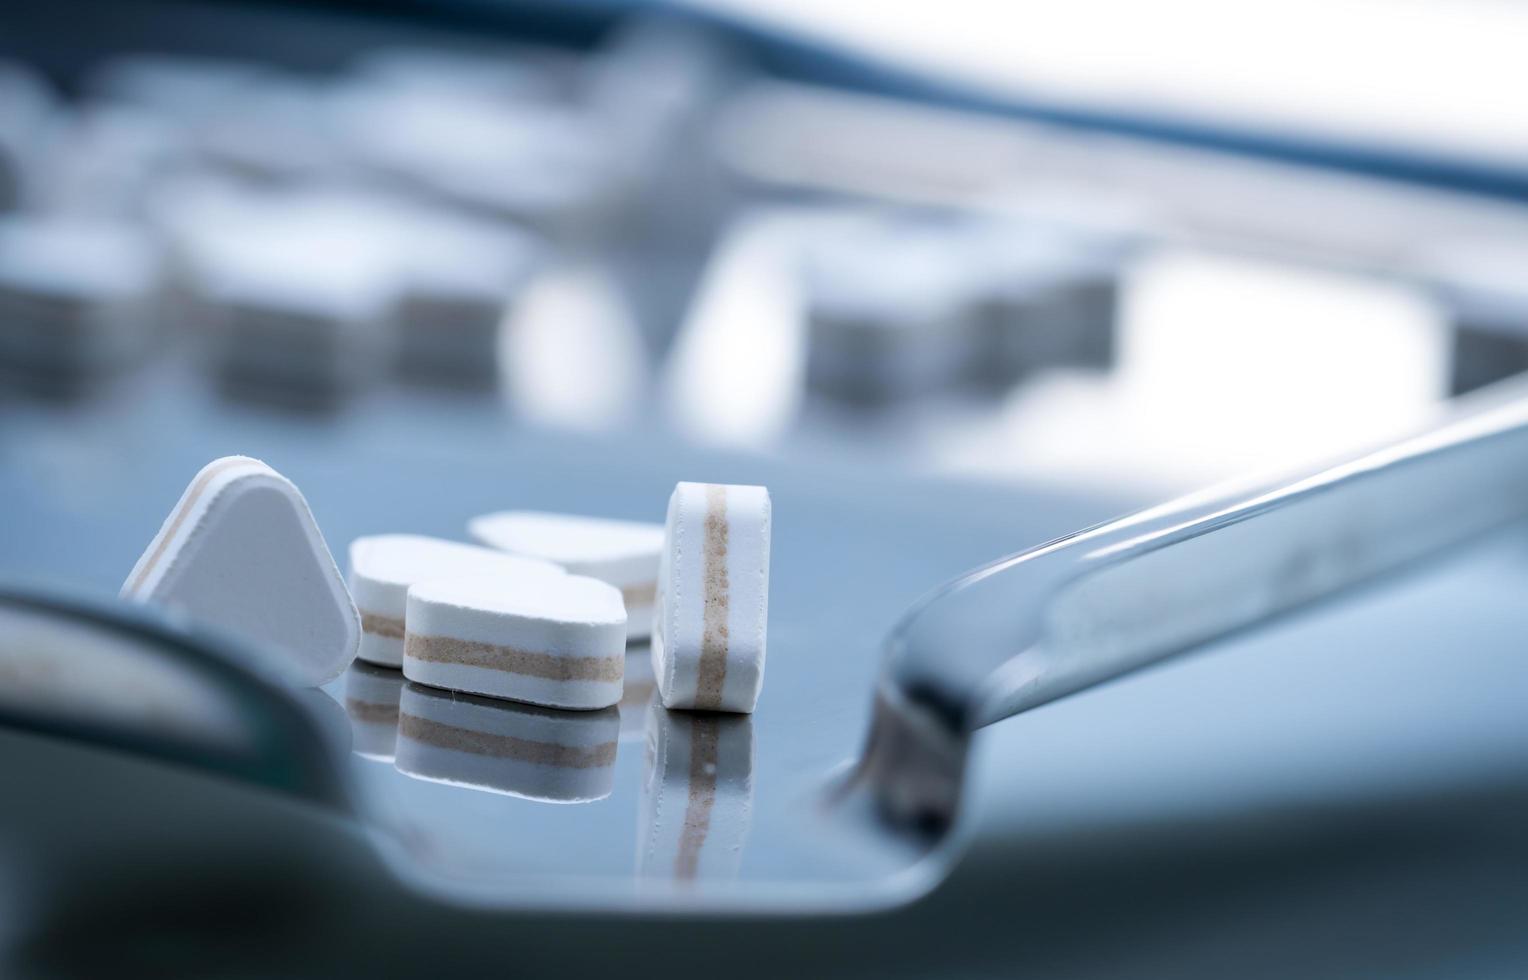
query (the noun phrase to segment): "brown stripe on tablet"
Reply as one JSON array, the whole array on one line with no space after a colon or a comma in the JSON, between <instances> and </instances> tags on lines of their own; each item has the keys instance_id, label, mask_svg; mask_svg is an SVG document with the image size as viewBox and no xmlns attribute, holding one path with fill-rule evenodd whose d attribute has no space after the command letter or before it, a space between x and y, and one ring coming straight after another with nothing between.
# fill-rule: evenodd
<instances>
[{"instance_id":1,"label":"brown stripe on tablet","mask_svg":"<svg viewBox=\"0 0 1528 980\"><path fill-rule=\"evenodd\" d=\"M502 758L566 769L586 769L612 766L616 757L617 743L612 741L591 746L578 746L539 741L463 728L420 717L404 712L399 719L399 735L436 747L496 758Z\"/></svg>"},{"instance_id":2,"label":"brown stripe on tablet","mask_svg":"<svg viewBox=\"0 0 1528 980\"><path fill-rule=\"evenodd\" d=\"M391 724L397 724L399 716L399 708L397 704L378 703L361 701L356 699L346 699L345 705L348 716L354 720L366 723Z\"/></svg>"},{"instance_id":3,"label":"brown stripe on tablet","mask_svg":"<svg viewBox=\"0 0 1528 980\"><path fill-rule=\"evenodd\" d=\"M726 486L711 484L706 486L706 515L704 523L702 585L704 603L701 653L699 657L695 708L718 709L721 705L727 662L730 587L727 564L729 544Z\"/></svg>"},{"instance_id":4,"label":"brown stripe on tablet","mask_svg":"<svg viewBox=\"0 0 1528 980\"><path fill-rule=\"evenodd\" d=\"M258 465L257 461L247 458L235 458L221 461L205 467L195 481L191 489L186 495L184 504L179 506L171 523L159 537L152 554L123 590L125 594L135 593L143 584L162 559L169 545L212 480L228 470L239 466Z\"/></svg>"},{"instance_id":5,"label":"brown stripe on tablet","mask_svg":"<svg viewBox=\"0 0 1528 980\"><path fill-rule=\"evenodd\" d=\"M678 879L694 879L698 872L701 852L708 835L716 795L719 730L719 720L714 717L695 717L690 720L690 752L688 780L688 795L684 820L680 835L675 872Z\"/></svg>"},{"instance_id":6,"label":"brown stripe on tablet","mask_svg":"<svg viewBox=\"0 0 1528 980\"><path fill-rule=\"evenodd\" d=\"M622 587L621 592L624 604L629 607L650 605L654 603L656 596L656 582Z\"/></svg>"},{"instance_id":7,"label":"brown stripe on tablet","mask_svg":"<svg viewBox=\"0 0 1528 980\"><path fill-rule=\"evenodd\" d=\"M408 633L405 638L404 656L417 660L435 663L450 663L515 673L556 681L586 681L621 682L624 672L624 653L606 657L586 656L565 656L528 651L508 646L448 637Z\"/></svg>"},{"instance_id":8,"label":"brown stripe on tablet","mask_svg":"<svg viewBox=\"0 0 1528 980\"><path fill-rule=\"evenodd\" d=\"M362 631L369 634L386 638L401 639L405 637L405 623L403 619L362 612L361 617L361 625Z\"/></svg>"}]
</instances>

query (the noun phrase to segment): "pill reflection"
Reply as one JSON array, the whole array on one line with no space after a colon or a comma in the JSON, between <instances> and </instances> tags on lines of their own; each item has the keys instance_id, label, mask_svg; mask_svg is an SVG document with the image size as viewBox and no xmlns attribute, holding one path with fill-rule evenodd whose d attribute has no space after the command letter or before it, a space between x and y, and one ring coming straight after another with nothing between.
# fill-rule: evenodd
<instances>
[{"instance_id":1,"label":"pill reflection","mask_svg":"<svg viewBox=\"0 0 1528 980\"><path fill-rule=\"evenodd\" d=\"M620 737L622 741L641 739L644 735L649 703L652 699L655 688L655 680L652 666L650 644L644 643L628 645L625 661L623 696L617 707L620 714Z\"/></svg>"},{"instance_id":2,"label":"pill reflection","mask_svg":"<svg viewBox=\"0 0 1528 980\"><path fill-rule=\"evenodd\" d=\"M753 792L753 730L750 716L713 713L668 711L654 694L647 715L647 740L640 808L637 866L638 877L681 880L736 878L751 819Z\"/></svg>"},{"instance_id":3,"label":"pill reflection","mask_svg":"<svg viewBox=\"0 0 1528 980\"><path fill-rule=\"evenodd\" d=\"M412 777L547 802L566 803L587 802L607 797L613 788L620 720L615 707L594 711L562 711L439 690L405 682L400 699L394 765L401 772Z\"/></svg>"},{"instance_id":4,"label":"pill reflection","mask_svg":"<svg viewBox=\"0 0 1528 980\"><path fill-rule=\"evenodd\" d=\"M361 756L382 761L393 761L402 689L405 682L401 671L378 667L356 660L347 668L344 692L344 706L351 725L353 750Z\"/></svg>"}]
</instances>

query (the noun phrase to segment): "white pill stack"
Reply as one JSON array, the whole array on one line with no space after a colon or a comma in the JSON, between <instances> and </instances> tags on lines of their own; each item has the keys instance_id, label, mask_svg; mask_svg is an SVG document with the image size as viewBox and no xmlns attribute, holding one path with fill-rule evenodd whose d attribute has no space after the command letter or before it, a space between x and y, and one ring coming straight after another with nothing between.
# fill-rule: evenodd
<instances>
[{"instance_id":1,"label":"white pill stack","mask_svg":"<svg viewBox=\"0 0 1528 980\"><path fill-rule=\"evenodd\" d=\"M404 676L421 684L560 708L587 710L613 706L621 700L625 651L626 617L619 591L605 583L578 575L540 577L531 588L513 589L479 578L422 582L408 589L403 665Z\"/></svg>"},{"instance_id":2,"label":"white pill stack","mask_svg":"<svg viewBox=\"0 0 1528 980\"><path fill-rule=\"evenodd\" d=\"M343 147L335 138L325 109L326 85L269 70L228 95L227 105L204 124L194 128L195 149L202 158L216 168L252 182L313 182L347 178Z\"/></svg>"},{"instance_id":3,"label":"white pill stack","mask_svg":"<svg viewBox=\"0 0 1528 980\"><path fill-rule=\"evenodd\" d=\"M354 657L360 634L360 618L304 499L293 484L263 462L241 455L213 460L197 474L129 576L121 595L134 601L164 605L250 640L276 658L275 666L296 683L315 685L335 678Z\"/></svg>"},{"instance_id":4,"label":"white pill stack","mask_svg":"<svg viewBox=\"0 0 1528 980\"><path fill-rule=\"evenodd\" d=\"M735 878L751 819L753 750L751 718L668 711L655 701L647 715L647 742L638 827L638 874L643 877L681 880Z\"/></svg>"},{"instance_id":5,"label":"white pill stack","mask_svg":"<svg viewBox=\"0 0 1528 980\"><path fill-rule=\"evenodd\" d=\"M620 721L615 709L567 712L443 691L408 683L400 701L395 767L401 772L417 778L512 795L544 802L575 803L608 797L613 787Z\"/></svg>"},{"instance_id":6,"label":"white pill stack","mask_svg":"<svg viewBox=\"0 0 1528 980\"><path fill-rule=\"evenodd\" d=\"M179 219L177 245L186 263L186 283L213 371L231 390L324 403L352 391L379 376L392 348L390 313L398 275L396 239L383 211L358 202L320 197L260 200L257 196Z\"/></svg>"},{"instance_id":7,"label":"white pill stack","mask_svg":"<svg viewBox=\"0 0 1528 980\"><path fill-rule=\"evenodd\" d=\"M410 377L464 384L489 384L497 380L500 333L507 314L532 277L541 256L536 240L501 224L478 222L457 216L423 211L410 216L410 231L404 243L394 317L398 333L397 370Z\"/></svg>"},{"instance_id":8,"label":"white pill stack","mask_svg":"<svg viewBox=\"0 0 1528 980\"><path fill-rule=\"evenodd\" d=\"M968 292L960 256L948 246L948 236L940 228L913 221L869 220L832 229L805 254L804 280L808 342L806 377L808 388L819 394L850 402L877 403L919 395L950 386L960 381L971 359Z\"/></svg>"},{"instance_id":9,"label":"white pill stack","mask_svg":"<svg viewBox=\"0 0 1528 980\"><path fill-rule=\"evenodd\" d=\"M348 667L345 675L344 706L351 728L353 750L364 757L384 761L394 759L400 700L405 680L397 670L381 668L356 660Z\"/></svg>"},{"instance_id":10,"label":"white pill stack","mask_svg":"<svg viewBox=\"0 0 1528 980\"><path fill-rule=\"evenodd\" d=\"M125 225L95 220L31 217L0 220L0 368L36 383L74 386L134 364L149 347L153 338L152 303L158 283L159 266L149 240Z\"/></svg>"},{"instance_id":11,"label":"white pill stack","mask_svg":"<svg viewBox=\"0 0 1528 980\"><path fill-rule=\"evenodd\" d=\"M629 641L650 635L664 529L660 524L529 511L507 511L475 517L469 524L469 533L480 542L511 553L552 561L571 573L592 577L619 588L627 613Z\"/></svg>"},{"instance_id":12,"label":"white pill stack","mask_svg":"<svg viewBox=\"0 0 1528 980\"><path fill-rule=\"evenodd\" d=\"M672 708L753 712L762 683L766 650L771 513L770 495L765 487L680 482L669 501L652 640L652 661L657 687L664 705Z\"/></svg>"},{"instance_id":13,"label":"white pill stack","mask_svg":"<svg viewBox=\"0 0 1528 980\"><path fill-rule=\"evenodd\" d=\"M461 209L526 226L555 240L579 239L607 219L618 188L612 182L617 170L607 148L608 137L582 112L548 101L464 97L460 92L423 86L356 87L335 99L335 120L357 161L390 180Z\"/></svg>"},{"instance_id":14,"label":"white pill stack","mask_svg":"<svg viewBox=\"0 0 1528 980\"><path fill-rule=\"evenodd\" d=\"M1107 368L1114 359L1118 287L1131 244L1124 237L1110 238L1063 227L983 220L957 230L950 243L951 253L965 255L976 335L974 373L976 379L1005 386L1034 371L1062 367Z\"/></svg>"},{"instance_id":15,"label":"white pill stack","mask_svg":"<svg viewBox=\"0 0 1528 980\"><path fill-rule=\"evenodd\" d=\"M358 655L369 663L396 668L403 664L408 589L414 583L434 579L476 579L497 590L509 593L532 591L541 578L563 576L562 569L548 562L513 556L487 548L418 535L394 534L358 538L350 546L350 588L360 614L362 631Z\"/></svg>"}]
</instances>

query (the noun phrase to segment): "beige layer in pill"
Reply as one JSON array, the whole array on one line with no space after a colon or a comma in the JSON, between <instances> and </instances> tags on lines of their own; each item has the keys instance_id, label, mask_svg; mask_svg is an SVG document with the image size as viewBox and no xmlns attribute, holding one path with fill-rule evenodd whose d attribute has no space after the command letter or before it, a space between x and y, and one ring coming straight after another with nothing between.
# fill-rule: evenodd
<instances>
[{"instance_id":1,"label":"beige layer in pill","mask_svg":"<svg viewBox=\"0 0 1528 980\"><path fill-rule=\"evenodd\" d=\"M508 646L441 636L433 636L408 633L405 638L404 657L435 663L453 663L558 681L621 682L624 671L624 652L605 657L587 656L566 656L529 651Z\"/></svg>"},{"instance_id":2,"label":"beige layer in pill","mask_svg":"<svg viewBox=\"0 0 1528 980\"><path fill-rule=\"evenodd\" d=\"M706 515L704 525L703 564L703 627L701 653L698 665L696 708L720 709L727 665L730 588L727 565L729 538L726 486L711 484L706 487Z\"/></svg>"},{"instance_id":3,"label":"beige layer in pill","mask_svg":"<svg viewBox=\"0 0 1528 980\"><path fill-rule=\"evenodd\" d=\"M587 747L537 741L461 728L403 712L399 720L399 735L437 747L497 758L503 758L566 769L600 768L613 765L617 752L617 742L612 741Z\"/></svg>"},{"instance_id":4,"label":"beige layer in pill","mask_svg":"<svg viewBox=\"0 0 1528 980\"><path fill-rule=\"evenodd\" d=\"M620 588L624 604L629 608L636 606L646 606L654 603L656 595L657 583L655 581L647 583Z\"/></svg>"},{"instance_id":5,"label":"beige layer in pill","mask_svg":"<svg viewBox=\"0 0 1528 980\"><path fill-rule=\"evenodd\" d=\"M405 637L405 621L399 618L366 612L361 612L361 625L362 631L369 634L386 638L401 639Z\"/></svg>"},{"instance_id":6,"label":"beige layer in pill","mask_svg":"<svg viewBox=\"0 0 1528 980\"><path fill-rule=\"evenodd\" d=\"M205 468L186 497L184 505L179 507L171 524L160 537L152 555L130 582L125 591L134 595L143 585L163 558L169 546L212 481L218 476L239 466L261 465L256 461L248 458L236 458L226 460Z\"/></svg>"},{"instance_id":7,"label":"beige layer in pill","mask_svg":"<svg viewBox=\"0 0 1528 980\"><path fill-rule=\"evenodd\" d=\"M380 724L397 724L399 717L399 709L397 704L376 703L363 701L355 699L346 699L345 705L348 717L360 722Z\"/></svg>"},{"instance_id":8,"label":"beige layer in pill","mask_svg":"<svg viewBox=\"0 0 1528 980\"><path fill-rule=\"evenodd\" d=\"M689 788L684 821L681 831L675 869L676 878L693 879L698 873L701 853L709 831L716 790L719 734L717 718L695 717L690 722L690 751L688 781Z\"/></svg>"}]
</instances>

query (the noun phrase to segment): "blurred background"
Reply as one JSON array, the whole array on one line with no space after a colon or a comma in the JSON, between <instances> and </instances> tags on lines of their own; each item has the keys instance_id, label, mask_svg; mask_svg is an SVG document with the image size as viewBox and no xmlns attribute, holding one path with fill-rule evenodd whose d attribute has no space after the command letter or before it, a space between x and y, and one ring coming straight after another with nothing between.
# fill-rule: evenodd
<instances>
[{"instance_id":1,"label":"blurred background","mask_svg":"<svg viewBox=\"0 0 1528 980\"><path fill-rule=\"evenodd\" d=\"M355 535L406 530L460 538L467 516L518 505L661 521L661 488L678 479L766 480L797 504L875 496L856 534L900 520L924 536L876 570L889 585L857 627L870 648L916 595L965 567L1207 484L1322 461L1427 425L1459 396L1528 369L1528 9L1507 0L1289 0L1280 4L1121 3L510 0L60 0L7 14L0 29L0 508L0 583L112 597L176 496L207 459L233 452L263 456L303 488L337 558ZM736 923L683 935L710 951L787 945L828 973L1007 975L1021 959L1039 975L1441 975L1520 975L1525 962L1522 717L1482 694L1520 636L1521 548L1448 586L1483 672L1434 718L1441 736L1387 771L1372 744L1343 770L1327 746L1367 737L1352 704L1399 729L1454 649L1427 643L1372 704L1363 678L1414 630L1304 633L1314 697L1277 736L1281 673L1233 666L1153 689L1174 720L1123 699L1053 723L1100 760L1100 783L1142 804L1115 838L997 778L1024 750L1015 721L998 726L979 777L991 843L930 902L896 918L852 926L794 925L760 939ZM628 969L620 953L666 942L624 924L597 950L575 926L452 918L416 909L424 928L451 931L467 965L494 961L486 924L537 948L543 968ZM1409 787L1403 819L1367 797L1306 836L1296 806L1362 797L1352 773L1455 779L1466 756L1499 781ZM428 948L400 939L359 960L380 971L428 961ZM1052 820L1054 850L1018 848L1013 812ZM1238 684L1275 692L1244 712L1224 694ZM77 931L61 930L42 947L69 965ZM1393 919L1365 917L1388 888L1405 907ZM333 942L315 972L336 973L351 949ZM1005 909L1047 940L1014 939ZM1235 761L1278 759L1268 780ZM0 861L0 943L9 897ZM1021 874L1045 889L1011 896Z\"/></svg>"},{"instance_id":2,"label":"blurred background","mask_svg":"<svg viewBox=\"0 0 1528 980\"><path fill-rule=\"evenodd\" d=\"M1528 365L1521 267L1528 188L1521 123L1523 9L1482 0L1466 4L1342 2L1235 11L1184 1L1134 11L1096 3L1049 9L963 1L932 12L911 6L722 2L683 7L513 4L64 3L19 19L0 38L0 347L8 415L67 412L73 426L163 397L206 399L208 412L304 412L318 424L400 406L554 430L662 433L688 443L999 480L1120 489L1143 499L1241 471L1320 457L1416 424L1442 399Z\"/></svg>"}]
</instances>

